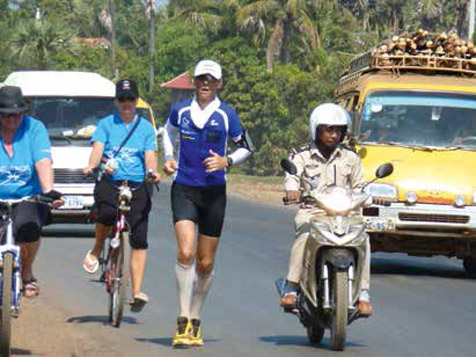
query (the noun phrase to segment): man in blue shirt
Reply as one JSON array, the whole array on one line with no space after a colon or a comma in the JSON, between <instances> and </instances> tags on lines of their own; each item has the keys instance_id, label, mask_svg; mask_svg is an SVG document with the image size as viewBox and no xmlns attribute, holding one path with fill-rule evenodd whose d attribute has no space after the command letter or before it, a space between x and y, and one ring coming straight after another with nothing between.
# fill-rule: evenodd
<instances>
[{"instance_id":1,"label":"man in blue shirt","mask_svg":"<svg viewBox=\"0 0 476 357\"><path fill-rule=\"evenodd\" d=\"M215 257L223 225L226 203L226 186L225 169L244 160L251 154L252 144L241 125L240 120L234 109L219 100L216 93L222 86L222 71L218 63L204 59L197 64L194 75L194 82L196 89L194 98L177 103L172 106L163 135L163 141L165 158L164 171L169 174L175 173L171 193L173 218L178 248L176 271L177 282L180 305L180 314L177 320L177 328L172 344L176 346L202 346L200 311L211 284ZM238 147L231 155L226 156L228 135ZM173 140L178 133L179 139L178 164L174 157ZM198 226L198 240L195 235L195 227Z\"/></svg>"},{"instance_id":2,"label":"man in blue shirt","mask_svg":"<svg viewBox=\"0 0 476 357\"><path fill-rule=\"evenodd\" d=\"M130 242L132 249L130 266L131 270L132 294L131 305L132 311L139 312L148 301L148 296L141 290L146 264L148 243L147 242L148 217L151 209L151 189L144 183L146 176L146 171L154 176L147 180L157 183L160 179L160 175L157 171L157 154L155 136L155 132L150 122L136 114L136 108L139 96L136 84L132 80L122 79L116 85L116 104L119 111L102 119L99 123L91 140L93 146L88 166L82 171L86 174L92 174L93 170L99 166L102 161L106 161L106 171L109 175L103 175L101 180L96 184L94 193L95 203L98 209L98 215L95 225L95 244L92 250L88 252L83 261L83 268L90 273L95 273L98 269L99 264L98 259L101 253L104 241L110 232L117 215L117 200L118 188L124 180L133 188L133 198L131 202L131 208L126 217L131 228Z\"/></svg>"},{"instance_id":3,"label":"man in blue shirt","mask_svg":"<svg viewBox=\"0 0 476 357\"><path fill-rule=\"evenodd\" d=\"M28 109L20 88L12 86L5 86L0 89L0 199L16 199L38 194L43 194L55 199L54 206L58 206L63 203L58 192L53 190L53 174L50 143L47 131L42 122L24 114ZM39 292L39 287L33 272L33 263L40 245L40 238L42 226L47 223L49 216L49 208L42 204L31 202L22 202L13 207L13 219L14 235L16 242L20 244L22 263L23 296L28 297L36 297Z\"/></svg>"}]
</instances>

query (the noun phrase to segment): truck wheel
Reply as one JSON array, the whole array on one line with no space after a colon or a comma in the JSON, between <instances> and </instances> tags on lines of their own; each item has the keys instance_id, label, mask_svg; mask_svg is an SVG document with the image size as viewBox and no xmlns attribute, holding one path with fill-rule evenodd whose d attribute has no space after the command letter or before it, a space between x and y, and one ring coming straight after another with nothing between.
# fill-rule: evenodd
<instances>
[{"instance_id":1,"label":"truck wheel","mask_svg":"<svg viewBox=\"0 0 476 357\"><path fill-rule=\"evenodd\" d=\"M463 261L463 266L465 270L466 276L470 278L476 278L476 259L474 258L464 258Z\"/></svg>"}]
</instances>

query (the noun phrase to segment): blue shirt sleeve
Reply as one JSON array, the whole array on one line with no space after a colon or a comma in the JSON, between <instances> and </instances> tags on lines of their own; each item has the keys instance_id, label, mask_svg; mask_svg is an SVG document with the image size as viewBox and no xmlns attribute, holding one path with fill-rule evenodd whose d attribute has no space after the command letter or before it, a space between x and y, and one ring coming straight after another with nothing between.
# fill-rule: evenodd
<instances>
[{"instance_id":1,"label":"blue shirt sleeve","mask_svg":"<svg viewBox=\"0 0 476 357\"><path fill-rule=\"evenodd\" d=\"M243 133L243 131L241 123L238 115L235 110L234 110L230 108L229 117L229 135L232 139L236 139L240 137Z\"/></svg>"},{"instance_id":2,"label":"blue shirt sleeve","mask_svg":"<svg viewBox=\"0 0 476 357\"><path fill-rule=\"evenodd\" d=\"M97 127L94 132L93 136L91 138L91 143L98 142L105 144L107 139L106 122L107 118L103 118L105 119L100 120Z\"/></svg>"},{"instance_id":3,"label":"blue shirt sleeve","mask_svg":"<svg viewBox=\"0 0 476 357\"><path fill-rule=\"evenodd\" d=\"M34 163L36 163L45 158L51 158L51 146L47 130L43 123L35 120L32 124L34 123L31 134L33 141L33 154L32 152Z\"/></svg>"},{"instance_id":4,"label":"blue shirt sleeve","mask_svg":"<svg viewBox=\"0 0 476 357\"><path fill-rule=\"evenodd\" d=\"M177 127L179 126L178 119L178 106L174 104L174 106L173 104L169 113L168 120L169 123L174 126Z\"/></svg>"},{"instance_id":5,"label":"blue shirt sleeve","mask_svg":"<svg viewBox=\"0 0 476 357\"><path fill-rule=\"evenodd\" d=\"M157 151L157 148L155 136L155 132L152 126L149 122L144 122L147 124L147 128L145 132L145 143L144 148L145 146L145 151Z\"/></svg>"}]
</instances>

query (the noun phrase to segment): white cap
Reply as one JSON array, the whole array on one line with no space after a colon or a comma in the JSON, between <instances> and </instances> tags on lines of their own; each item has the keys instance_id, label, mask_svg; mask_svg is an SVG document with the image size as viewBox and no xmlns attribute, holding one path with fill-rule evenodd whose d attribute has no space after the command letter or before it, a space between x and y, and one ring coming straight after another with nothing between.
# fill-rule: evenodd
<instances>
[{"instance_id":1,"label":"white cap","mask_svg":"<svg viewBox=\"0 0 476 357\"><path fill-rule=\"evenodd\" d=\"M212 75L215 79L220 80L222 77L222 70L219 64L214 61L210 60L202 60L196 65L194 76L196 77L201 75L208 74Z\"/></svg>"}]
</instances>

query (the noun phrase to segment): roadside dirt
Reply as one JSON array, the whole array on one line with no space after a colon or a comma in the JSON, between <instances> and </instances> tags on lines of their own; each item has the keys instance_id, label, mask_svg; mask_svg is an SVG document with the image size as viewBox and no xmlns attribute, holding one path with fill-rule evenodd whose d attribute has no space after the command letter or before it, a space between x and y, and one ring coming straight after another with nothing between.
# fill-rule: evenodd
<instances>
[{"instance_id":1,"label":"roadside dirt","mask_svg":"<svg viewBox=\"0 0 476 357\"><path fill-rule=\"evenodd\" d=\"M21 313L18 319L14 319L12 323L12 356L23 356L27 355L38 356L100 356L109 355L108 346L103 345L102 341L76 324L68 323L68 318L66 314L57 307L52 296L42 291L38 297L33 299L22 299ZM47 290L47 287L43 287L43 290Z\"/></svg>"}]
</instances>

